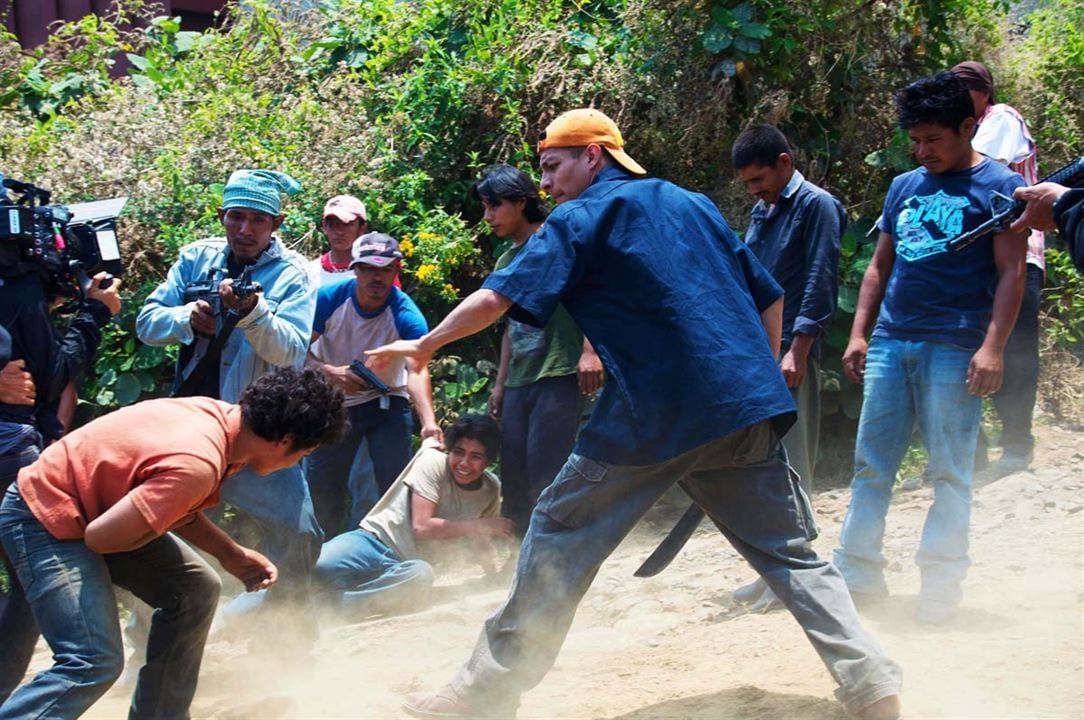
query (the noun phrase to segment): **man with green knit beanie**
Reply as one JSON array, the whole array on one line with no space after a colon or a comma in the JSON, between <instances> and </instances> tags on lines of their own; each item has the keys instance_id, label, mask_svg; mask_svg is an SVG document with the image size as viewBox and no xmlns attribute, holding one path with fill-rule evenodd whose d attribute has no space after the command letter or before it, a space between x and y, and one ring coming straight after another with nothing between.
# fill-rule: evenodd
<instances>
[{"instance_id":1,"label":"man with green knit beanie","mask_svg":"<svg viewBox=\"0 0 1084 720\"><path fill-rule=\"evenodd\" d=\"M274 367L302 367L311 335L317 285L303 256L285 247L276 233L282 223L282 197L300 191L300 183L285 173L263 169L241 169L230 174L218 212L225 236L199 240L183 247L163 283L147 299L136 321L139 340L153 346L179 345L175 394L207 396L235 403L246 386ZM309 578L323 540L300 467L295 465L262 478L244 470L223 487L222 500L252 517L263 532L261 549L280 569L280 583L267 594L268 601L284 597L303 604L307 600ZM262 291L239 298L232 287L246 269ZM262 602L262 595L253 599L242 596L225 610L226 621Z\"/></svg>"}]
</instances>

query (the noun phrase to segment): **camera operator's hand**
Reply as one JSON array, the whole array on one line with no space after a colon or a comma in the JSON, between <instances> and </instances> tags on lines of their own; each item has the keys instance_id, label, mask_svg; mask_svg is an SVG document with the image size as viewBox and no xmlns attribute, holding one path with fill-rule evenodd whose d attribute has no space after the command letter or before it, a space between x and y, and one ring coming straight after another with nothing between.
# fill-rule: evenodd
<instances>
[{"instance_id":1,"label":"camera operator's hand","mask_svg":"<svg viewBox=\"0 0 1084 720\"><path fill-rule=\"evenodd\" d=\"M104 289L99 287L109 274L103 271L94 275L89 288L86 294L88 299L95 300L105 305L113 316L117 315L121 308L121 299L119 293L119 288L121 284L120 278L113 277L109 285Z\"/></svg>"},{"instance_id":2,"label":"camera operator's hand","mask_svg":"<svg viewBox=\"0 0 1084 720\"><path fill-rule=\"evenodd\" d=\"M197 300L194 305L190 318L190 323L194 332L204 335L213 336L217 329L215 317L211 305L204 300Z\"/></svg>"},{"instance_id":3,"label":"camera operator's hand","mask_svg":"<svg viewBox=\"0 0 1084 720\"><path fill-rule=\"evenodd\" d=\"M258 294L254 293L250 295L243 300L239 300L232 287L233 279L226 279L221 282L219 289L220 296L223 306L228 309L233 310L243 317L247 315L255 306L258 300Z\"/></svg>"},{"instance_id":4,"label":"camera operator's hand","mask_svg":"<svg viewBox=\"0 0 1084 720\"><path fill-rule=\"evenodd\" d=\"M36 397L36 390L31 374L25 370L25 363L23 359L16 359L8 362L0 372L0 403L15 405L33 405Z\"/></svg>"}]
</instances>

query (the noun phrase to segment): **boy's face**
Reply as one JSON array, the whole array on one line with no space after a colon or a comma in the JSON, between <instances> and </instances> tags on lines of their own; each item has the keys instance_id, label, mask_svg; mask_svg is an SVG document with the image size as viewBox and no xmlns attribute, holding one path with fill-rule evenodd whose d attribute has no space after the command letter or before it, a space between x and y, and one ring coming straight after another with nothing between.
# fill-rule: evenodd
<instances>
[{"instance_id":1,"label":"boy's face","mask_svg":"<svg viewBox=\"0 0 1084 720\"><path fill-rule=\"evenodd\" d=\"M488 456L484 444L476 439L468 438L459 438L448 453L448 464L455 482L461 486L470 485L479 479L489 462Z\"/></svg>"},{"instance_id":2,"label":"boy's face","mask_svg":"<svg viewBox=\"0 0 1084 720\"><path fill-rule=\"evenodd\" d=\"M974 120L968 117L957 130L933 123L919 123L907 129L916 160L931 173L938 174L965 169L971 166L972 150L970 140L974 126Z\"/></svg>"},{"instance_id":3,"label":"boy's face","mask_svg":"<svg viewBox=\"0 0 1084 720\"><path fill-rule=\"evenodd\" d=\"M349 253L355 239L367 230L367 224L358 217L349 222L344 222L335 215L329 215L323 219L323 229L331 247L339 252Z\"/></svg>"},{"instance_id":4,"label":"boy's face","mask_svg":"<svg viewBox=\"0 0 1084 720\"><path fill-rule=\"evenodd\" d=\"M774 165L766 166L755 163L737 170L738 175L749 193L769 205L773 205L778 202L782 192L793 175L793 166L789 154L783 153L778 158Z\"/></svg>"},{"instance_id":5,"label":"boy's face","mask_svg":"<svg viewBox=\"0 0 1084 720\"><path fill-rule=\"evenodd\" d=\"M294 449L294 435L288 435L280 440L273 442L268 442L269 448L256 460L251 462L247 465L259 475L264 476L295 465L317 448L310 448Z\"/></svg>"},{"instance_id":6,"label":"boy's face","mask_svg":"<svg viewBox=\"0 0 1084 720\"><path fill-rule=\"evenodd\" d=\"M514 199L498 198L494 200L483 198L484 214L484 219L488 224L492 232L499 237L509 237L514 235L526 221L524 214L524 210L526 202L524 198Z\"/></svg>"}]
</instances>

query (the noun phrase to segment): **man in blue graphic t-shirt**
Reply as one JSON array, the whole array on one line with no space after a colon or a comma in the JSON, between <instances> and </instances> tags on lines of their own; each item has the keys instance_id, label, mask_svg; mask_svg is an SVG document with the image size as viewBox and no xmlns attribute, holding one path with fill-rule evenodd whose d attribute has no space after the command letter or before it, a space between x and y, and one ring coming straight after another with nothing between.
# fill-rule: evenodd
<instances>
[{"instance_id":1,"label":"man in blue graphic t-shirt","mask_svg":"<svg viewBox=\"0 0 1084 720\"><path fill-rule=\"evenodd\" d=\"M395 340L422 337L429 327L414 301L395 285L402 257L397 240L385 234L373 232L359 236L352 245L351 280L320 287L313 326L313 340L304 363L323 372L331 383L344 391L351 426L339 443L316 450L305 461L305 470L317 518L328 539L356 526L389 488L412 457L411 436L413 425L411 401L421 423L421 438L442 437L435 419L427 364L401 359L379 364L365 358L365 351ZM363 361L388 388L386 396L351 370L353 361Z\"/></svg>"},{"instance_id":2,"label":"man in blue graphic t-shirt","mask_svg":"<svg viewBox=\"0 0 1084 720\"><path fill-rule=\"evenodd\" d=\"M985 236L959 251L948 248L948 241L989 219L992 192L1009 195L1025 181L1017 174L973 150L970 140L974 124L971 96L959 79L944 71L906 86L895 98L900 127L908 131L920 167L895 178L886 197L875 254L863 279L849 343L843 359L844 370L853 381L864 384L864 401L859 423L852 494L835 559L854 597L866 600L886 596L882 542L887 511L896 475L916 423L929 453L929 471L935 491L917 554L922 583L917 619L928 624L945 624L955 617L967 568L972 469L983 397L998 391L1002 381L1004 348L1015 321L1024 289L1025 234L1007 231ZM865 340L872 325L872 341Z\"/></svg>"}]
</instances>

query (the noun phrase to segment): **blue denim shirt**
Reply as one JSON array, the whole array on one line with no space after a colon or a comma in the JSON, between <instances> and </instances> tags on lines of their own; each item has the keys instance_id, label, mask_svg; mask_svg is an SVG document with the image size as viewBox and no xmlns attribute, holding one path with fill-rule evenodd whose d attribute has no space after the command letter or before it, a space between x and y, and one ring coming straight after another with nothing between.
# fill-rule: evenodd
<instances>
[{"instance_id":1,"label":"blue denim shirt","mask_svg":"<svg viewBox=\"0 0 1084 720\"><path fill-rule=\"evenodd\" d=\"M607 381L595 410L579 438L574 452L597 461L622 465L655 465L737 430L779 416L781 432L792 419L794 406L770 347L759 314L783 295L780 287L725 222L715 205L706 197L657 179L636 179L613 167L607 167L577 199L560 204L510 265L490 275L483 285L512 300L511 317L542 328L560 302L594 345L607 371Z\"/></svg>"},{"instance_id":2,"label":"blue denim shirt","mask_svg":"<svg viewBox=\"0 0 1084 720\"><path fill-rule=\"evenodd\" d=\"M820 342L835 311L838 291L838 268L841 239L847 224L847 217L842 204L830 194L805 179L800 172L795 171L782 192L778 202L770 207L761 199L752 210L752 222L745 235L746 243L784 290L783 331L782 350L789 348L795 333L810 335L816 339L812 352L815 358L820 356Z\"/></svg>"},{"instance_id":3,"label":"blue denim shirt","mask_svg":"<svg viewBox=\"0 0 1084 720\"><path fill-rule=\"evenodd\" d=\"M240 320L222 351L220 370L220 400L236 402L242 390L255 379L277 366L302 366L311 338L318 283L311 275L307 260L299 254L283 247L278 238L274 238L252 267L252 279L260 283L263 289L253 310ZM227 243L224 237L197 241L182 248L165 281L148 296L136 321L137 335L145 344L158 346L199 343L190 362L178 371L187 378L209 346L209 338L195 335L190 322L194 302L185 304L183 300L184 289L190 282L205 280L211 267L226 267Z\"/></svg>"}]
</instances>

